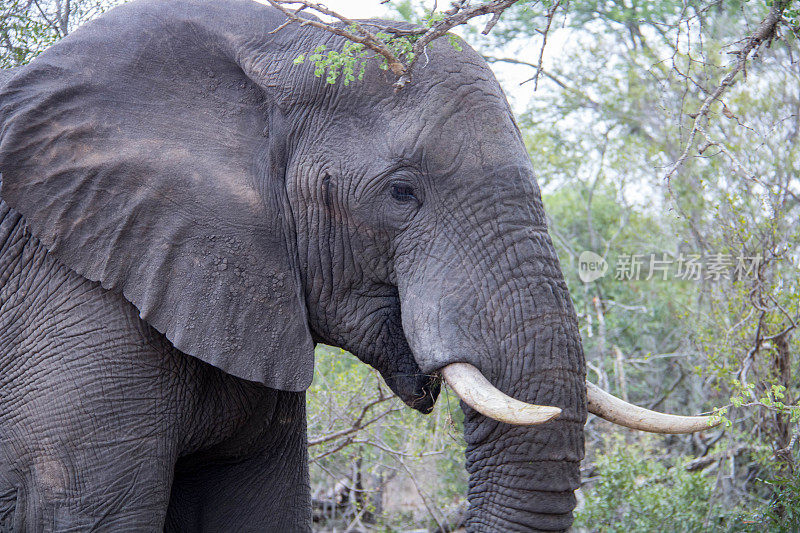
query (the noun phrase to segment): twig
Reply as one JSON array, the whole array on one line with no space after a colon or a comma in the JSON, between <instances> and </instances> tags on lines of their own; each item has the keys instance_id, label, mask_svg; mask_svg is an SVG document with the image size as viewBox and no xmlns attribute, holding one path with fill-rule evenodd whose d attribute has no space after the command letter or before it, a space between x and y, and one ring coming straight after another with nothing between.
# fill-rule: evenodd
<instances>
[{"instance_id":1,"label":"twig","mask_svg":"<svg viewBox=\"0 0 800 533\"><path fill-rule=\"evenodd\" d=\"M678 367L679 371L679 375L677 379L659 396L659 398L650 403L647 408L652 410L657 408L660 404L668 398L668 397L677 387L683 380L685 375L682 369Z\"/></svg>"},{"instance_id":2,"label":"twig","mask_svg":"<svg viewBox=\"0 0 800 533\"><path fill-rule=\"evenodd\" d=\"M774 37L778 25L782 18L782 12L785 6L785 1L776 1L771 7L769 12L754 32L745 39L745 44L737 51L733 53L737 58L734 68L726 75L716 88L704 101L697 113L693 115L693 125L683 151L677 160L673 163L664 176L665 181L669 184L670 179L689 157L689 153L694 143L698 133L704 134L700 123L708 116L711 107L734 82L737 75L741 72L746 70L746 66L751 54L757 51L761 44L771 41Z\"/></svg>"},{"instance_id":3,"label":"twig","mask_svg":"<svg viewBox=\"0 0 800 533\"><path fill-rule=\"evenodd\" d=\"M42 17L45 21L56 33L59 38L63 37L61 30L57 24L51 21L42 8L38 0L33 0L33 2Z\"/></svg>"},{"instance_id":4,"label":"twig","mask_svg":"<svg viewBox=\"0 0 800 533\"><path fill-rule=\"evenodd\" d=\"M309 439L308 444L309 447L319 445L337 439L353 434L374 423L389 414L401 410L398 408L391 408L372 418L365 422L364 421L365 416L373 406L393 398L395 396L382 396L370 402L363 406L360 414L352 424L351 427L313 439Z\"/></svg>"},{"instance_id":5,"label":"twig","mask_svg":"<svg viewBox=\"0 0 800 533\"><path fill-rule=\"evenodd\" d=\"M612 349L615 355L615 372L617 379L617 385L620 391L621 396L624 401L628 402L628 396L626 378L624 367L624 357L619 347L613 344Z\"/></svg>"},{"instance_id":6,"label":"twig","mask_svg":"<svg viewBox=\"0 0 800 533\"><path fill-rule=\"evenodd\" d=\"M542 72L543 56L552 22L556 12L563 0L557 0L548 10L546 17L547 22L544 30L540 32L542 36L542 43L539 51L539 55L534 76L527 80L523 81L520 85L534 80L534 91L538 90L538 84L540 73Z\"/></svg>"},{"instance_id":7,"label":"twig","mask_svg":"<svg viewBox=\"0 0 800 533\"><path fill-rule=\"evenodd\" d=\"M395 89L399 90L406 86L411 80L411 69L414 63L422 54L429 43L445 34L454 27L464 24L473 18L489 14L499 15L519 0L493 0L466 10L454 7L445 18L433 24L430 29L415 42L412 51L412 57L407 70L398 80L395 84ZM491 20L482 33L487 34L494 25Z\"/></svg>"},{"instance_id":8,"label":"twig","mask_svg":"<svg viewBox=\"0 0 800 533\"><path fill-rule=\"evenodd\" d=\"M419 484L416 477L406 463L401 457L394 457L397 461L404 469L412 482L429 514L433 518L440 530L445 530L441 520L434 511L434 507L429 503L427 494L425 492Z\"/></svg>"},{"instance_id":9,"label":"twig","mask_svg":"<svg viewBox=\"0 0 800 533\"><path fill-rule=\"evenodd\" d=\"M387 46L384 42L355 22L332 11L319 4L315 4L304 0L292 0L288 2L281 0L267 0L272 6L278 9L291 20L297 22L302 26L307 25L321 29L346 38L356 43L360 43L384 57L390 70L397 76L401 76L406 73L407 68ZM301 17L293 10L286 9L282 4L284 3L299 4L338 19L349 27L353 28L357 33L352 32L333 25L314 20Z\"/></svg>"},{"instance_id":10,"label":"twig","mask_svg":"<svg viewBox=\"0 0 800 533\"><path fill-rule=\"evenodd\" d=\"M726 450L710 455L697 458L691 461L685 465L685 470L690 471L690 472L703 470L720 459L729 457L732 458L745 451L751 449L747 446L743 445L739 445L731 449Z\"/></svg>"}]
</instances>

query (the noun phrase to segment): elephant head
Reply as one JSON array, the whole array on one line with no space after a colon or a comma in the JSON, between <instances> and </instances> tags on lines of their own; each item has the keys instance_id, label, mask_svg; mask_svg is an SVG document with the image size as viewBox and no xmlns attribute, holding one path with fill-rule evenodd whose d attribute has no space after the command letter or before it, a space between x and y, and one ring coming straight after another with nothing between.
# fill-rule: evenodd
<instances>
[{"instance_id":1,"label":"elephant head","mask_svg":"<svg viewBox=\"0 0 800 533\"><path fill-rule=\"evenodd\" d=\"M504 95L484 60L466 46L460 52L448 43L432 43L410 86L395 93L392 76L371 60L364 80L347 86L315 77L312 65L294 65L296 56L323 43L336 50L342 39L309 26L286 25L279 12L248 1L145 1L123 5L75 32L12 76L0 93L0 165L3 199L24 216L33 232L55 257L80 274L120 293L178 349L241 378L281 390L304 391L312 379L314 341L341 346L380 371L389 386L410 406L427 413L436 401L440 374L464 400L467 469L470 475L470 531L563 530L571 524L581 459L587 400L583 354L575 313L547 227L543 205L530 161ZM676 429L662 420L590 389L589 406L616 422L656 431ZM679 432L705 427L707 420L685 419Z\"/></svg>"}]
</instances>

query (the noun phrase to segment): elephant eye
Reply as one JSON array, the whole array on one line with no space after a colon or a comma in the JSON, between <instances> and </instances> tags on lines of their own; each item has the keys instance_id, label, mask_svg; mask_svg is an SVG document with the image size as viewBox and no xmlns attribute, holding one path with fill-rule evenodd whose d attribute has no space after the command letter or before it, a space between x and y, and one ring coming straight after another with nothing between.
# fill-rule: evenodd
<instances>
[{"instance_id":1,"label":"elephant eye","mask_svg":"<svg viewBox=\"0 0 800 533\"><path fill-rule=\"evenodd\" d=\"M416 200L415 192L413 186L407 183L393 183L390 190L392 197L396 200L400 202L407 202L411 201Z\"/></svg>"}]
</instances>

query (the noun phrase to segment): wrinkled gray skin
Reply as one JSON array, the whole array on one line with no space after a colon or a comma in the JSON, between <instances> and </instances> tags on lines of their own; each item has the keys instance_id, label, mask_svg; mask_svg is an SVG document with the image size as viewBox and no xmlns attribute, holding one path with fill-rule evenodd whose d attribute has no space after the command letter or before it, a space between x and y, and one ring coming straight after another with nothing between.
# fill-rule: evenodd
<instances>
[{"instance_id":1,"label":"wrinkled gray skin","mask_svg":"<svg viewBox=\"0 0 800 533\"><path fill-rule=\"evenodd\" d=\"M329 85L312 75L313 65L293 66L293 58L323 42L335 49L339 39L309 27L289 26L270 34L283 20L277 12L250 2L134 1L81 28L22 69L0 74L0 394L0 531L120 530L301 531L311 528L303 394L313 374L313 342L343 346L376 368L406 403L427 413L439 390L433 373L451 362L470 362L501 390L518 399L563 408L559 419L533 428L513 427L487 419L465 406L466 468L470 473L468 531L563 530L571 524L582 454L585 413L584 364L575 315L545 223L545 215L531 165L501 89L480 56L436 42L415 71L414 83L394 94L391 77L372 62L362 83Z\"/></svg>"}]
</instances>

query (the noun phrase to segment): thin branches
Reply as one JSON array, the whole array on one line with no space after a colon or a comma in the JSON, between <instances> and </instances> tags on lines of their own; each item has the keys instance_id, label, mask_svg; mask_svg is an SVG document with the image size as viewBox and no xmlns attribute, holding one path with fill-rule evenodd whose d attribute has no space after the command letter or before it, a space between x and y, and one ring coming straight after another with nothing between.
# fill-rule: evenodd
<instances>
[{"instance_id":1,"label":"thin branches","mask_svg":"<svg viewBox=\"0 0 800 533\"><path fill-rule=\"evenodd\" d=\"M364 27L356 22L328 9L324 6L303 0L267 0L270 4L278 9L291 20L300 24L315 27L346 38L354 42L359 43L381 55L387 62L388 67L395 75L400 76L404 75L408 68L386 44L386 43ZM299 16L299 12L306 7L337 19L346 25L346 29L316 20ZM300 4L300 8L294 10L286 9L285 4Z\"/></svg>"},{"instance_id":2,"label":"thin branches","mask_svg":"<svg viewBox=\"0 0 800 533\"><path fill-rule=\"evenodd\" d=\"M41 6L38 0L33 0L33 3L36 7L39 13L42 18L50 28L54 31L58 38L65 36L59 24L55 21L51 21L47 15L45 11Z\"/></svg>"},{"instance_id":3,"label":"thin branches","mask_svg":"<svg viewBox=\"0 0 800 533\"><path fill-rule=\"evenodd\" d=\"M400 90L410 82L413 68L420 57L424 57L426 48L432 41L446 35L452 28L465 24L473 18L488 15L492 15L482 32L486 36L497 23L503 12L519 0L492 0L470 7L468 0L457 0L451 3L451 8L443 13L443 17L436 20L428 27L399 27L390 23L380 23L372 21L354 21L330 9L325 5L305 0L267 0L269 4L278 9L292 22L304 26L310 26L324 30L359 44L381 56L385 61L388 68L398 79L395 85L395 90ZM411 50L403 52L392 46L392 39L406 38L413 42ZM336 19L331 23L323 22L317 19L301 16L306 9Z\"/></svg>"},{"instance_id":4,"label":"thin branches","mask_svg":"<svg viewBox=\"0 0 800 533\"><path fill-rule=\"evenodd\" d=\"M388 396L384 395L383 390L379 388L379 396L375 399L363 405L359 415L348 428L314 438L309 440L308 445L310 447L315 446L356 433L376 422L390 413L398 411L398 408L390 408L373 417L366 421L364 420L366 416L373 407L396 397L393 395Z\"/></svg>"},{"instance_id":5,"label":"thin branches","mask_svg":"<svg viewBox=\"0 0 800 533\"><path fill-rule=\"evenodd\" d=\"M526 83L532 81L534 82L534 91L538 90L538 85L539 77L542 71L544 51L547 43L547 40L554 16L559 7L561 6L562 0L557 0L548 10L546 16L546 25L544 30L537 30L542 36L542 43L540 47L538 59L534 76L521 83Z\"/></svg>"},{"instance_id":6,"label":"thin branches","mask_svg":"<svg viewBox=\"0 0 800 533\"><path fill-rule=\"evenodd\" d=\"M702 121L708 117L711 107L735 81L737 75L741 72L746 72L746 65L751 56L756 54L762 44L769 43L775 37L778 25L782 21L783 11L787 5L787 1L776 1L770 8L769 13L761 22L756 30L743 40L744 44L739 50L732 53L737 57L733 68L706 98L697 113L690 115L693 119L693 124L681 155L670 167L664 177L667 182L686 161L699 132L710 144L721 146L713 141L709 141L702 126ZM741 170L745 168L723 146L724 151Z\"/></svg>"}]
</instances>

